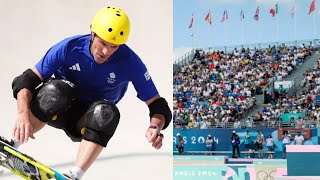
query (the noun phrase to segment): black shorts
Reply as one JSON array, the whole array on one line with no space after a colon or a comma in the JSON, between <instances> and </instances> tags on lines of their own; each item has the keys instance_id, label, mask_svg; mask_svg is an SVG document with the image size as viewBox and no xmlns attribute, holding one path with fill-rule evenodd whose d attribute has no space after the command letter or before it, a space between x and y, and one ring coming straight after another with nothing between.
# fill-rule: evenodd
<instances>
[{"instance_id":1,"label":"black shorts","mask_svg":"<svg viewBox=\"0 0 320 180\"><path fill-rule=\"evenodd\" d=\"M183 147L178 147L178 151L181 153L182 152L184 152L184 147L182 146Z\"/></svg>"},{"instance_id":2,"label":"black shorts","mask_svg":"<svg viewBox=\"0 0 320 180\"><path fill-rule=\"evenodd\" d=\"M262 150L263 148L263 144L261 143L256 143L256 146L258 150Z\"/></svg>"},{"instance_id":3,"label":"black shorts","mask_svg":"<svg viewBox=\"0 0 320 180\"><path fill-rule=\"evenodd\" d=\"M70 137L72 141L76 142L80 142L82 140L81 127L79 126L79 122L81 118L85 115L91 103L86 103L76 100L70 107L68 110L57 115L57 119L46 122L49 125L56 128L64 130L66 134Z\"/></svg>"}]
</instances>

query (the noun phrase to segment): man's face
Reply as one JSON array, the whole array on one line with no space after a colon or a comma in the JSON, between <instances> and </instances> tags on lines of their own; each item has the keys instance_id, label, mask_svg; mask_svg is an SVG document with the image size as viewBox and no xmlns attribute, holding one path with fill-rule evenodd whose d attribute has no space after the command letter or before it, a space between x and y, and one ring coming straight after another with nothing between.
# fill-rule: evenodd
<instances>
[{"instance_id":1,"label":"man's face","mask_svg":"<svg viewBox=\"0 0 320 180\"><path fill-rule=\"evenodd\" d=\"M92 40L91 38L92 43L90 49L91 54L93 55L94 59L97 63L101 64L109 60L109 58L114 52L118 50L119 46L105 41L96 35L95 36L92 32Z\"/></svg>"}]
</instances>

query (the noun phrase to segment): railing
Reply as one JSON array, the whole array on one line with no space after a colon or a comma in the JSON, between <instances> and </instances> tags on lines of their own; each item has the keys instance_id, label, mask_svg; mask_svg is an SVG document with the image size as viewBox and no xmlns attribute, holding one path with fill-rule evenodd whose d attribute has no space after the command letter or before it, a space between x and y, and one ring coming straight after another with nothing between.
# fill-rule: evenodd
<instances>
[{"instance_id":1,"label":"railing","mask_svg":"<svg viewBox=\"0 0 320 180\"><path fill-rule=\"evenodd\" d=\"M186 126L188 125L174 125L174 129L246 129L265 128L280 128L287 127L298 128L305 127L307 128L320 127L320 125L319 123L308 121L310 122L304 123L293 122L273 121L264 121L260 122L256 122L247 124L246 123L242 123L241 126L237 128L235 127L233 122L221 123L213 123L205 128L200 128L200 124L197 128Z\"/></svg>"},{"instance_id":2,"label":"railing","mask_svg":"<svg viewBox=\"0 0 320 180\"><path fill-rule=\"evenodd\" d=\"M311 41L313 45L316 50L319 49L320 44L319 39L307 39L309 40L289 41L276 42L262 43L248 44L229 46L222 46L203 48L196 48L196 49L205 51L206 53L210 53L213 51L220 50L218 51L223 51L227 54L228 54L232 53L235 48L237 48L237 50L241 50L243 48L252 50L255 48L259 49L263 49L274 46L278 47L283 45L284 44L288 47L300 46L304 43L307 47ZM174 64L183 65L188 64L192 59L194 55L195 51L195 49L192 49L191 51L182 56L175 60L174 59Z\"/></svg>"},{"instance_id":3,"label":"railing","mask_svg":"<svg viewBox=\"0 0 320 180\"><path fill-rule=\"evenodd\" d=\"M221 155L230 154L233 152L231 151L184 151L184 155ZM249 154L249 155L253 154L257 154L260 152L258 151L252 150L250 151L240 151L240 154ZM269 152L263 152L268 154L271 153L269 154L273 154L276 152L272 151L267 151ZM179 152L177 151L173 151L173 154L179 154Z\"/></svg>"},{"instance_id":4,"label":"railing","mask_svg":"<svg viewBox=\"0 0 320 180\"><path fill-rule=\"evenodd\" d=\"M180 57L176 60L175 59L174 64L178 65L182 66L180 65L185 65L189 63L193 58L195 53L195 49L193 49L189 52L188 52L184 55ZM200 48L199 50L201 50Z\"/></svg>"}]
</instances>

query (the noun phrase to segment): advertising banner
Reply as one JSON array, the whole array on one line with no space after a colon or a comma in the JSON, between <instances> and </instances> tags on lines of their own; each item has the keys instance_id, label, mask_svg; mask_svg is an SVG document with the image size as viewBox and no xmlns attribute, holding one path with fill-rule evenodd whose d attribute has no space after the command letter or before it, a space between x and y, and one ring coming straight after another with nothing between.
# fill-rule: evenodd
<instances>
[{"instance_id":1,"label":"advertising banner","mask_svg":"<svg viewBox=\"0 0 320 180\"><path fill-rule=\"evenodd\" d=\"M231 140L231 135L233 130L239 135L240 139L240 149L241 151L245 149L244 147L245 133L245 129L187 129L182 130L180 129L175 129L173 133L174 137L173 138L173 150L176 151L176 143L178 143L178 139L176 136L177 133L180 133L184 140L184 151L206 151L205 140L209 134L213 139L214 144L213 151L232 151ZM260 129L265 138L269 135L273 136L275 151L282 151L282 139L279 139L278 130L277 128L268 128ZM304 144L306 145L310 144L311 145L318 144L319 135L317 134L318 130L315 128L309 130L308 135L310 132L310 138L306 140ZM249 129L250 140L252 144L256 139L258 129ZM265 152L265 144L263 149ZM252 149L256 148L253 145ZM291 143L293 144L293 140Z\"/></svg>"}]
</instances>

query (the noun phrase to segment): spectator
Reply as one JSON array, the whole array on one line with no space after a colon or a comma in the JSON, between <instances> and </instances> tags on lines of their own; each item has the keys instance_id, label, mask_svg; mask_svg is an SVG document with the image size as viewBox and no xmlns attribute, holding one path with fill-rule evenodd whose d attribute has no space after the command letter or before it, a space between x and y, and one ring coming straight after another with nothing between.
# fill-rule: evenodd
<instances>
[{"instance_id":1,"label":"spectator","mask_svg":"<svg viewBox=\"0 0 320 180\"><path fill-rule=\"evenodd\" d=\"M246 158L250 158L250 153L249 152L251 149L250 144L251 146L250 141L250 139L249 130L246 130L245 138L244 142L246 154Z\"/></svg>"},{"instance_id":2,"label":"spectator","mask_svg":"<svg viewBox=\"0 0 320 180\"><path fill-rule=\"evenodd\" d=\"M178 148L179 155L183 155L184 153L184 142L183 138L180 133L176 133L178 134L176 135L178 139L178 143L176 145L177 150Z\"/></svg>"},{"instance_id":3,"label":"spectator","mask_svg":"<svg viewBox=\"0 0 320 180\"><path fill-rule=\"evenodd\" d=\"M278 88L279 98L281 98L285 97L286 90L284 86L281 84L280 84Z\"/></svg>"},{"instance_id":4,"label":"spectator","mask_svg":"<svg viewBox=\"0 0 320 180\"><path fill-rule=\"evenodd\" d=\"M237 129L241 128L241 122L237 119L234 123L234 128Z\"/></svg>"},{"instance_id":5,"label":"spectator","mask_svg":"<svg viewBox=\"0 0 320 180\"><path fill-rule=\"evenodd\" d=\"M195 55L194 53L194 58L192 59L200 59L200 55L201 57L199 50L196 50Z\"/></svg>"},{"instance_id":6,"label":"spectator","mask_svg":"<svg viewBox=\"0 0 320 180\"><path fill-rule=\"evenodd\" d=\"M287 131L283 131L283 136L282 134L283 138L282 143L283 155L283 159L286 159L286 145L289 145L291 142L291 138L290 140L291 136L290 133L289 135Z\"/></svg>"},{"instance_id":7,"label":"spectator","mask_svg":"<svg viewBox=\"0 0 320 180\"><path fill-rule=\"evenodd\" d=\"M269 135L268 137L267 135L266 142L266 150L268 153L268 157L269 159L273 159L274 147L274 141L271 135Z\"/></svg>"},{"instance_id":8,"label":"spectator","mask_svg":"<svg viewBox=\"0 0 320 180\"><path fill-rule=\"evenodd\" d=\"M206 141L205 140L206 147L206 151L210 153L206 153L206 155L212 155L213 147L213 140L211 136L212 135L208 135Z\"/></svg>"},{"instance_id":9,"label":"spectator","mask_svg":"<svg viewBox=\"0 0 320 180\"><path fill-rule=\"evenodd\" d=\"M249 116L246 121L246 124L247 128L253 128L254 120L253 122L253 118L252 120Z\"/></svg>"},{"instance_id":10,"label":"spectator","mask_svg":"<svg viewBox=\"0 0 320 180\"><path fill-rule=\"evenodd\" d=\"M174 73L174 106L176 111L183 113L192 109L195 118L198 114L201 119L199 123L205 120L209 122L215 119L213 127L221 127L228 122L234 122L255 106L255 95L259 92L261 87L265 87L271 80L276 80L274 77L281 80L289 76L295 70L297 65L303 63L305 58L312 53L306 46L298 47L289 47L285 45L279 47L271 46L267 49L257 49L242 48L240 52L236 49L230 54L218 51L214 51L204 57L198 52L197 58L186 65L183 65L179 70ZM274 127L280 119L281 115L286 107L288 111L293 111L292 106L301 112L305 107L304 102L298 98L293 102L288 98L286 92L280 101L277 97L279 94L277 90L275 95L270 88L270 103L277 108L271 109L270 107L269 112L258 114L257 120ZM318 77L320 83L320 77L317 76L320 68L316 71L305 72L308 84L306 87L313 84ZM191 115L187 118L178 118L174 117L175 128L184 128L183 124L192 122ZM179 116L179 113L174 113L175 116ZM286 98L286 103L281 100ZM206 124L205 128L211 128ZM308 104L312 104L311 100ZM300 105L300 109L296 108ZM313 125L316 126L316 121Z\"/></svg>"},{"instance_id":11,"label":"spectator","mask_svg":"<svg viewBox=\"0 0 320 180\"><path fill-rule=\"evenodd\" d=\"M258 132L255 143L255 145L258 151L258 157L259 159L263 159L263 150L262 152L264 141L264 136L261 132L260 130L256 131Z\"/></svg>"},{"instance_id":12,"label":"spectator","mask_svg":"<svg viewBox=\"0 0 320 180\"><path fill-rule=\"evenodd\" d=\"M232 158L236 158L235 156L235 150L237 150L238 157L237 158L238 158L242 157L240 155L239 143L240 145L240 139L238 135L237 135L235 130L234 130L231 137L232 147Z\"/></svg>"},{"instance_id":13,"label":"spectator","mask_svg":"<svg viewBox=\"0 0 320 180\"><path fill-rule=\"evenodd\" d=\"M297 134L294 139L294 144L297 145L304 145L304 137L302 136L300 131L298 131Z\"/></svg>"}]
</instances>

